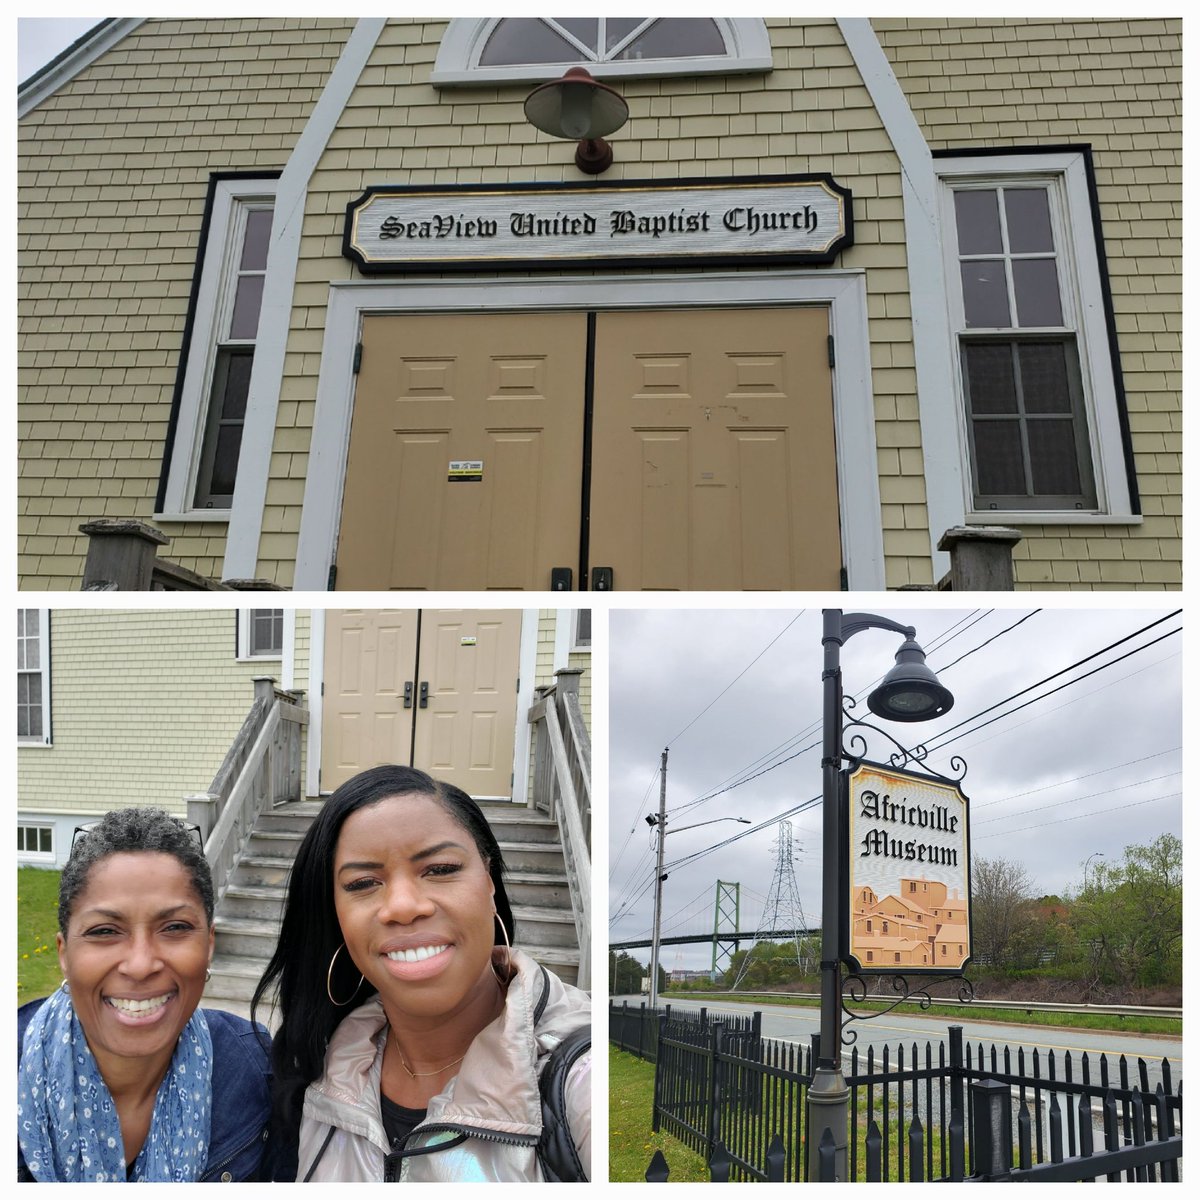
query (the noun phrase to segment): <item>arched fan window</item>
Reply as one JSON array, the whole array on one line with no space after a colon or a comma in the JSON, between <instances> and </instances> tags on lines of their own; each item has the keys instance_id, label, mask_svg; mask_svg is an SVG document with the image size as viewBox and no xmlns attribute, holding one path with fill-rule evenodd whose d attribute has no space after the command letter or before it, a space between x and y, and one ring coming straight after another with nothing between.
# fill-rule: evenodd
<instances>
[{"instance_id":1,"label":"arched fan window","mask_svg":"<svg viewBox=\"0 0 1200 1200\"><path fill-rule=\"evenodd\" d=\"M771 66L770 44L763 20L756 18L530 18L452 19L441 46L431 79L435 86L512 81L537 81L553 78L568 66L583 65L597 78L767 71Z\"/></svg>"}]
</instances>

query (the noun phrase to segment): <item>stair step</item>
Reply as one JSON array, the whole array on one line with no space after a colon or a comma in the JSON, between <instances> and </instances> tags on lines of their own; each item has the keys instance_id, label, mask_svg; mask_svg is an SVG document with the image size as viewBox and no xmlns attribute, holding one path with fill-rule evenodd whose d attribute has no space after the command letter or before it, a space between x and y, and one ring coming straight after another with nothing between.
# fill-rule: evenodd
<instances>
[{"instance_id":1,"label":"stair step","mask_svg":"<svg viewBox=\"0 0 1200 1200\"><path fill-rule=\"evenodd\" d=\"M516 905L512 910L517 929L515 937L517 944L524 946L528 943L550 946L574 946L576 939L575 923L571 911Z\"/></svg>"}]
</instances>

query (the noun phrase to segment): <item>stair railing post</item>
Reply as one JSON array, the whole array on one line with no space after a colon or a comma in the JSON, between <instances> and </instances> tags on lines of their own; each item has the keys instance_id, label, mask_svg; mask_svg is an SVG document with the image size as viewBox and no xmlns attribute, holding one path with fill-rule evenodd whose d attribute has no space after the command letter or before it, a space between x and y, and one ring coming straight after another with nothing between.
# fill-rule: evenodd
<instances>
[{"instance_id":1,"label":"stair railing post","mask_svg":"<svg viewBox=\"0 0 1200 1200\"><path fill-rule=\"evenodd\" d=\"M184 796L187 824L198 826L200 830L201 845L206 845L218 818L218 796L207 791Z\"/></svg>"}]
</instances>

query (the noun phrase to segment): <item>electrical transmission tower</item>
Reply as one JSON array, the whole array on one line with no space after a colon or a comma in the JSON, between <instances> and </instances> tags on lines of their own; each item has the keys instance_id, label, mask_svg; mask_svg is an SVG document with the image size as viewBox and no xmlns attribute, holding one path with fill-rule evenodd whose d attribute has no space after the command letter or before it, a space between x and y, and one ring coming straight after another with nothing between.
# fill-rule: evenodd
<instances>
[{"instance_id":1,"label":"electrical transmission tower","mask_svg":"<svg viewBox=\"0 0 1200 1200\"><path fill-rule=\"evenodd\" d=\"M801 933L807 926L796 882L792 826L790 821L784 820L779 823L779 830L775 845L775 868L759 928L764 935L764 940L771 941L770 933L779 930L792 930L796 965L801 969L806 965ZM742 960L733 988L737 988L747 973L753 954L759 943L755 942Z\"/></svg>"}]
</instances>

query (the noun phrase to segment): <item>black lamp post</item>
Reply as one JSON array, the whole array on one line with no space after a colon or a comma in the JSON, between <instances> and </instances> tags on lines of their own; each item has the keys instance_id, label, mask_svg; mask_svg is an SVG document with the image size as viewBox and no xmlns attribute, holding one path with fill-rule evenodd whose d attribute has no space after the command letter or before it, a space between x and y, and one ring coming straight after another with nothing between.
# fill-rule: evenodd
<instances>
[{"instance_id":1,"label":"black lamp post","mask_svg":"<svg viewBox=\"0 0 1200 1200\"><path fill-rule=\"evenodd\" d=\"M832 1130L835 1140L835 1180L847 1180L848 1091L841 1068L840 928L839 917L843 889L839 812L839 778L842 764L843 698L840 661L841 647L853 635L868 629L881 629L899 633L906 639L896 655L896 664L867 699L869 710L884 719L906 722L930 720L951 710L954 698L925 664L924 653L915 640L915 629L880 616L823 609L823 713L822 796L823 828L822 871L822 943L819 1059L808 1094L808 1179L817 1182L819 1164L816 1147L826 1127Z\"/></svg>"}]
</instances>

